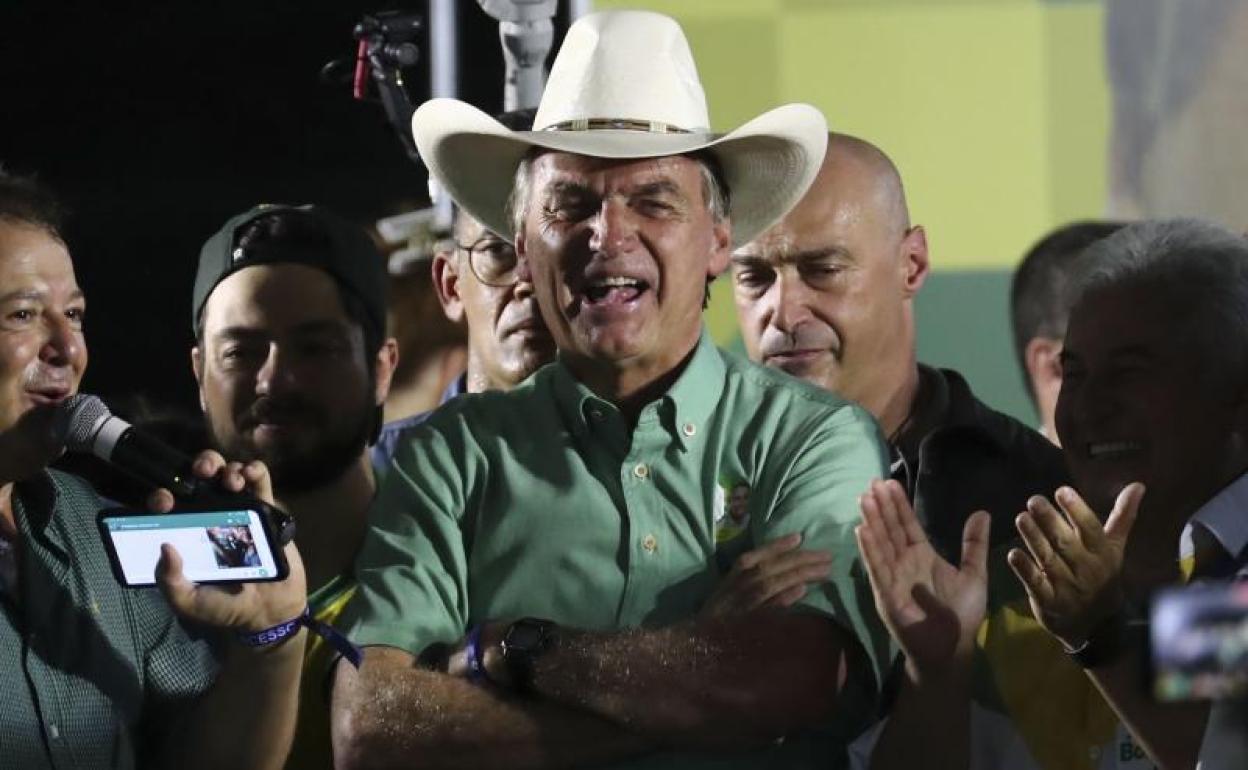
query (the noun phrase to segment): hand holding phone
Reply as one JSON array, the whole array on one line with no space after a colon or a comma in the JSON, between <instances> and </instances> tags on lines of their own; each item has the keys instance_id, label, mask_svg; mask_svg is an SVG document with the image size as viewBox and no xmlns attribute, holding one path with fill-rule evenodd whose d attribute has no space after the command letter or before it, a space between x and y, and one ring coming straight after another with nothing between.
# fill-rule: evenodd
<instances>
[{"instance_id":1,"label":"hand holding phone","mask_svg":"<svg viewBox=\"0 0 1248 770\"><path fill-rule=\"evenodd\" d=\"M282 549L271 530L268 534L274 552L282 550L288 565L287 579L262 582L244 581L226 591L216 585L197 585L184 573L182 556L175 547L165 547L156 568L156 581L170 605L178 614L197 623L245 632L257 632L286 622L301 615L307 607L306 580L300 555L293 542ZM225 493L248 493L265 506L273 506L272 490L267 468L258 461L244 465L236 462L228 463L217 452L205 451L196 457L191 467L194 474L200 479L213 479ZM149 509L164 514L170 513L174 506L174 496L164 489L155 491L148 499Z\"/></svg>"}]
</instances>

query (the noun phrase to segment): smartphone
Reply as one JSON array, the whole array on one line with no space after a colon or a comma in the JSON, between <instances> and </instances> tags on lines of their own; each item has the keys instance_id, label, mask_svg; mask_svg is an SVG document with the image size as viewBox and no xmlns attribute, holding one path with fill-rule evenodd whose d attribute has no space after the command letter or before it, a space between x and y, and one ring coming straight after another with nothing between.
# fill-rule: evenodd
<instances>
[{"instance_id":1,"label":"smartphone","mask_svg":"<svg viewBox=\"0 0 1248 770\"><path fill-rule=\"evenodd\" d=\"M1204 583L1160 592L1152 601L1150 631L1150 656L1153 691L1156 698L1163 701L1229 698L1248 694L1248 580L1232 583Z\"/></svg>"},{"instance_id":2,"label":"smartphone","mask_svg":"<svg viewBox=\"0 0 1248 770\"><path fill-rule=\"evenodd\" d=\"M155 585L155 569L163 542L173 545L182 558L184 575L199 584L281 581L287 577L289 569L282 550L279 524L262 509L246 509L174 512L159 514L120 508L103 509L98 516L98 525L116 577L121 584L135 587Z\"/></svg>"}]
</instances>

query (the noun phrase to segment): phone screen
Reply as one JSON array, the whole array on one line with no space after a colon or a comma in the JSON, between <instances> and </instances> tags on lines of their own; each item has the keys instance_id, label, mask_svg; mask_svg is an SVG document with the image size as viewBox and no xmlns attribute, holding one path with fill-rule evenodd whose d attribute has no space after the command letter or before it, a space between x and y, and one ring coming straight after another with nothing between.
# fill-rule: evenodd
<instances>
[{"instance_id":1,"label":"phone screen","mask_svg":"<svg viewBox=\"0 0 1248 770\"><path fill-rule=\"evenodd\" d=\"M1248 582L1203 584L1162 591L1153 601L1150 636L1154 692L1159 700L1178 700L1224 698L1248 693Z\"/></svg>"},{"instance_id":2,"label":"phone screen","mask_svg":"<svg viewBox=\"0 0 1248 770\"><path fill-rule=\"evenodd\" d=\"M260 514L253 510L227 510L223 511L156 514L106 510L100 517L100 529L110 544L119 581L131 586L155 585L154 572L163 542L175 546L183 561L183 571L187 578L198 583L227 582L248 582L284 579L286 570L284 562L275 554Z\"/></svg>"}]
</instances>

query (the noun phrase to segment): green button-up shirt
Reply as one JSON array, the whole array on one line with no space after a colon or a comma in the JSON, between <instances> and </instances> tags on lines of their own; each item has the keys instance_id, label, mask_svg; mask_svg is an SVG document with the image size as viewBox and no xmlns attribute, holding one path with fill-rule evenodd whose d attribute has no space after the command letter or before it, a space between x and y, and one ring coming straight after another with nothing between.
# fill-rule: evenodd
<instances>
[{"instance_id":1,"label":"green button-up shirt","mask_svg":"<svg viewBox=\"0 0 1248 770\"><path fill-rule=\"evenodd\" d=\"M352 632L358 644L395 646L416 655L434 642L455 642L473 623L538 615L580 629L605 630L668 625L695 615L740 552L799 530L805 547L832 552L832 578L808 591L802 608L830 617L860 640L878 683L890 646L871 604L851 530L859 520L857 497L888 468L876 423L865 411L828 393L716 349L705 334L670 392L644 407L633 431L617 407L595 395L558 362L542 369L514 391L465 396L441 408L400 449L374 504L372 525L358 561L360 590L348 614L359 619Z\"/></svg>"},{"instance_id":2,"label":"green button-up shirt","mask_svg":"<svg viewBox=\"0 0 1248 770\"><path fill-rule=\"evenodd\" d=\"M94 518L103 503L84 481L52 470L16 487L12 504L22 540L18 598L0 589L0 766L28 770L113 769L134 767L160 738L164 722L210 686L217 668L206 645L187 638L156 589L128 589L117 585Z\"/></svg>"}]
</instances>

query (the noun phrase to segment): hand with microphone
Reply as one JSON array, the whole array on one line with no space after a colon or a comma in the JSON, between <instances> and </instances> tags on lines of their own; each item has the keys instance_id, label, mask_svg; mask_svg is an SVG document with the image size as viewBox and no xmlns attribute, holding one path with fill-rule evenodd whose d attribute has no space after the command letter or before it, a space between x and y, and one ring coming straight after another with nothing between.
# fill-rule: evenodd
<instances>
[{"instance_id":1,"label":"hand with microphone","mask_svg":"<svg viewBox=\"0 0 1248 770\"><path fill-rule=\"evenodd\" d=\"M270 519L270 531L285 562L280 579L258 582L242 578L229 586L196 583L183 572L189 563L172 543L180 529L175 523L165 530L171 539L161 544L154 570L157 584L176 614L205 626L234 630L242 646L260 655L279 646L275 643L296 637L306 614L306 580L301 558L293 542L293 520L273 505L268 469L260 462L227 462L218 452L204 451L192 459L110 413L106 405L94 395L77 394L60 403L53 424L53 437L70 451L89 452L117 468L157 488L147 499L152 519L201 519L207 516L259 511ZM282 654L301 661L303 641L282 646ZM218 528L197 523L188 525L190 530L245 530L246 526ZM132 522L146 514L123 512ZM100 512L101 521L118 509L105 509ZM184 548L199 540L178 540ZM111 558L118 561L115 538Z\"/></svg>"},{"instance_id":2,"label":"hand with microphone","mask_svg":"<svg viewBox=\"0 0 1248 770\"><path fill-rule=\"evenodd\" d=\"M194 460L155 437L136 428L124 420L112 414L106 404L96 396L79 393L60 402L52 428L56 441L72 452L90 453L116 468L143 482L167 491L189 509L231 507L260 508L270 515L283 546L293 539L295 528L293 519L279 508L243 491L232 491L216 477L203 478L194 474Z\"/></svg>"}]
</instances>

